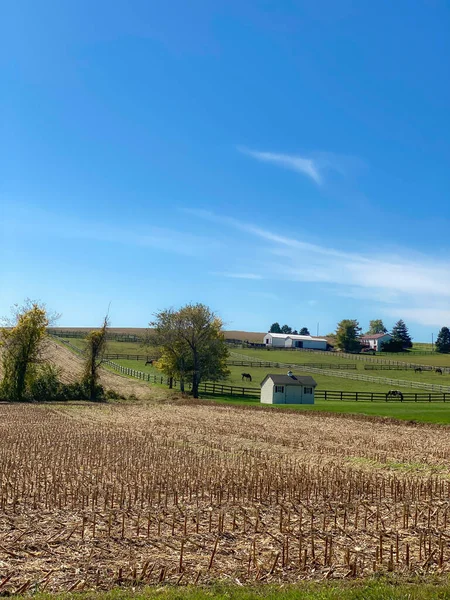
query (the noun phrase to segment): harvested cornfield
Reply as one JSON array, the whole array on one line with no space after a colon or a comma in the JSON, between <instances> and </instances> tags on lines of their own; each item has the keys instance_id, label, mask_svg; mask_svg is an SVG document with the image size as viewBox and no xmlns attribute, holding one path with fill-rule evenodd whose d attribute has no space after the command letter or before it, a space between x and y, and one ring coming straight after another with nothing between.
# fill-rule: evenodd
<instances>
[{"instance_id":1,"label":"harvested cornfield","mask_svg":"<svg viewBox=\"0 0 450 600\"><path fill-rule=\"evenodd\" d=\"M234 582L293 582L303 579L358 578L389 571L404 575L450 572L449 524L450 520L450 442L449 429L331 416L189 404L181 405L118 405L62 406L0 405L0 591L108 589L118 584L203 583L219 578Z\"/></svg>"}]
</instances>

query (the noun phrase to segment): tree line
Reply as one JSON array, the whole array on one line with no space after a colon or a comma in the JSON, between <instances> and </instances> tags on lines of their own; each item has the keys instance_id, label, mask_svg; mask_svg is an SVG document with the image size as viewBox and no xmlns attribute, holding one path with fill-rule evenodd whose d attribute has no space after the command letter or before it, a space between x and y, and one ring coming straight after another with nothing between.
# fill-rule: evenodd
<instances>
[{"instance_id":1,"label":"tree line","mask_svg":"<svg viewBox=\"0 0 450 600\"><path fill-rule=\"evenodd\" d=\"M292 335L311 335L307 327L303 327L298 331L292 328L286 324L282 326L277 322L274 322L269 329L269 333L294 334Z\"/></svg>"},{"instance_id":2,"label":"tree line","mask_svg":"<svg viewBox=\"0 0 450 600\"><path fill-rule=\"evenodd\" d=\"M83 372L78 381L67 385L61 381L61 370L53 364L49 351L47 328L55 323L59 315L51 315L41 302L27 300L23 306L14 306L10 319L4 319L0 333L1 360L3 377L0 382L0 400L17 401L82 400L100 401L118 396L111 390L105 390L100 382L100 369L105 360L110 316L105 316L101 327L88 333L85 338L85 347L83 353ZM178 310L169 309L158 312L149 324L151 328L143 345L151 348L157 358L154 365L169 377L171 384L174 378L180 382L180 388L183 392L187 381L190 385L192 395L197 398L201 381L206 379L212 381L224 378L230 374L227 365L228 352L222 330L222 320L204 304L189 304Z\"/></svg>"}]
</instances>

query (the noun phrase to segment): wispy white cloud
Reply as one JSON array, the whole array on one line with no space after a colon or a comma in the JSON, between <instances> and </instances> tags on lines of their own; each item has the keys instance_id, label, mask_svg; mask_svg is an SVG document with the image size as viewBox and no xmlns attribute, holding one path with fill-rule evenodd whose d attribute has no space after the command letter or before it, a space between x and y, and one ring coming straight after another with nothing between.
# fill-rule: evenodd
<instances>
[{"instance_id":1,"label":"wispy white cloud","mask_svg":"<svg viewBox=\"0 0 450 600\"><path fill-rule=\"evenodd\" d=\"M257 248L261 262L261 277L273 280L315 283L326 289L328 294L349 297L363 300L379 307L386 315L407 318L424 325L441 325L450 322L450 310L446 307L450 300L450 260L413 253L407 249L391 255L376 253L366 254L342 251L331 247L280 235L276 232L228 217L221 217L210 212L196 212L196 216L244 231L266 242L265 246Z\"/></svg>"},{"instance_id":2,"label":"wispy white cloud","mask_svg":"<svg viewBox=\"0 0 450 600\"><path fill-rule=\"evenodd\" d=\"M274 164L294 171L301 174L306 175L312 179L316 184L321 185L322 179L318 166L313 158L308 158L296 155L282 154L270 152L264 152L252 150L244 148L239 148L239 151L257 160Z\"/></svg>"}]
</instances>

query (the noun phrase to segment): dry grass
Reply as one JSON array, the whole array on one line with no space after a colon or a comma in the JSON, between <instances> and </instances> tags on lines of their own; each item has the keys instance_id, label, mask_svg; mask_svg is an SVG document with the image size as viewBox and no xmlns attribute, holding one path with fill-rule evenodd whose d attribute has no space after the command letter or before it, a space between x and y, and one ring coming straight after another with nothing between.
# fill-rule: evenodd
<instances>
[{"instance_id":1,"label":"dry grass","mask_svg":"<svg viewBox=\"0 0 450 600\"><path fill-rule=\"evenodd\" d=\"M119 374L102 369L100 380L101 384L108 390L113 390L117 393L126 397L133 396L140 400L154 400L166 398L168 393L155 387L153 388L143 382L130 379ZM63 383L73 383L81 378L83 370L83 366L82 359L67 348L51 339L47 339L43 351L46 359L60 370L60 378ZM0 379L2 375L1 359L0 361Z\"/></svg>"},{"instance_id":2,"label":"dry grass","mask_svg":"<svg viewBox=\"0 0 450 600\"><path fill-rule=\"evenodd\" d=\"M76 589L109 588L118 583L202 582L218 578L242 582L279 582L309 579L363 577L376 572L392 571L407 575L450 571L449 527L450 439L447 429L338 418L331 416L246 410L236 408L187 404L183 405L69 405L56 407L0 405L0 592L33 589L37 585L50 591Z\"/></svg>"}]
</instances>

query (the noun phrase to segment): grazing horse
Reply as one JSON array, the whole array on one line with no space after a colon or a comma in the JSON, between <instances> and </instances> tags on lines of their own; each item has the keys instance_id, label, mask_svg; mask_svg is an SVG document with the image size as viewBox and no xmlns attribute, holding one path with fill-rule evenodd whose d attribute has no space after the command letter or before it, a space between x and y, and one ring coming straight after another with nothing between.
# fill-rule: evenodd
<instances>
[{"instance_id":1,"label":"grazing horse","mask_svg":"<svg viewBox=\"0 0 450 600\"><path fill-rule=\"evenodd\" d=\"M390 390L386 395L386 400L390 399L388 398L390 397L399 398L401 402L402 400L403 402L403 394L401 391L397 390Z\"/></svg>"},{"instance_id":2,"label":"grazing horse","mask_svg":"<svg viewBox=\"0 0 450 600\"><path fill-rule=\"evenodd\" d=\"M250 382L252 381L252 377L251 374L247 373L242 373L241 376L242 376L242 380L249 380Z\"/></svg>"},{"instance_id":3,"label":"grazing horse","mask_svg":"<svg viewBox=\"0 0 450 600\"><path fill-rule=\"evenodd\" d=\"M145 366L150 365L152 366L154 362L154 360L152 359L147 359L145 363Z\"/></svg>"},{"instance_id":4,"label":"grazing horse","mask_svg":"<svg viewBox=\"0 0 450 600\"><path fill-rule=\"evenodd\" d=\"M422 372L422 368L420 367L416 367L414 370L415 373L420 373Z\"/></svg>"},{"instance_id":5,"label":"grazing horse","mask_svg":"<svg viewBox=\"0 0 450 600\"><path fill-rule=\"evenodd\" d=\"M441 374L442 376L443 372L441 368L437 368L436 367L435 372Z\"/></svg>"}]
</instances>

